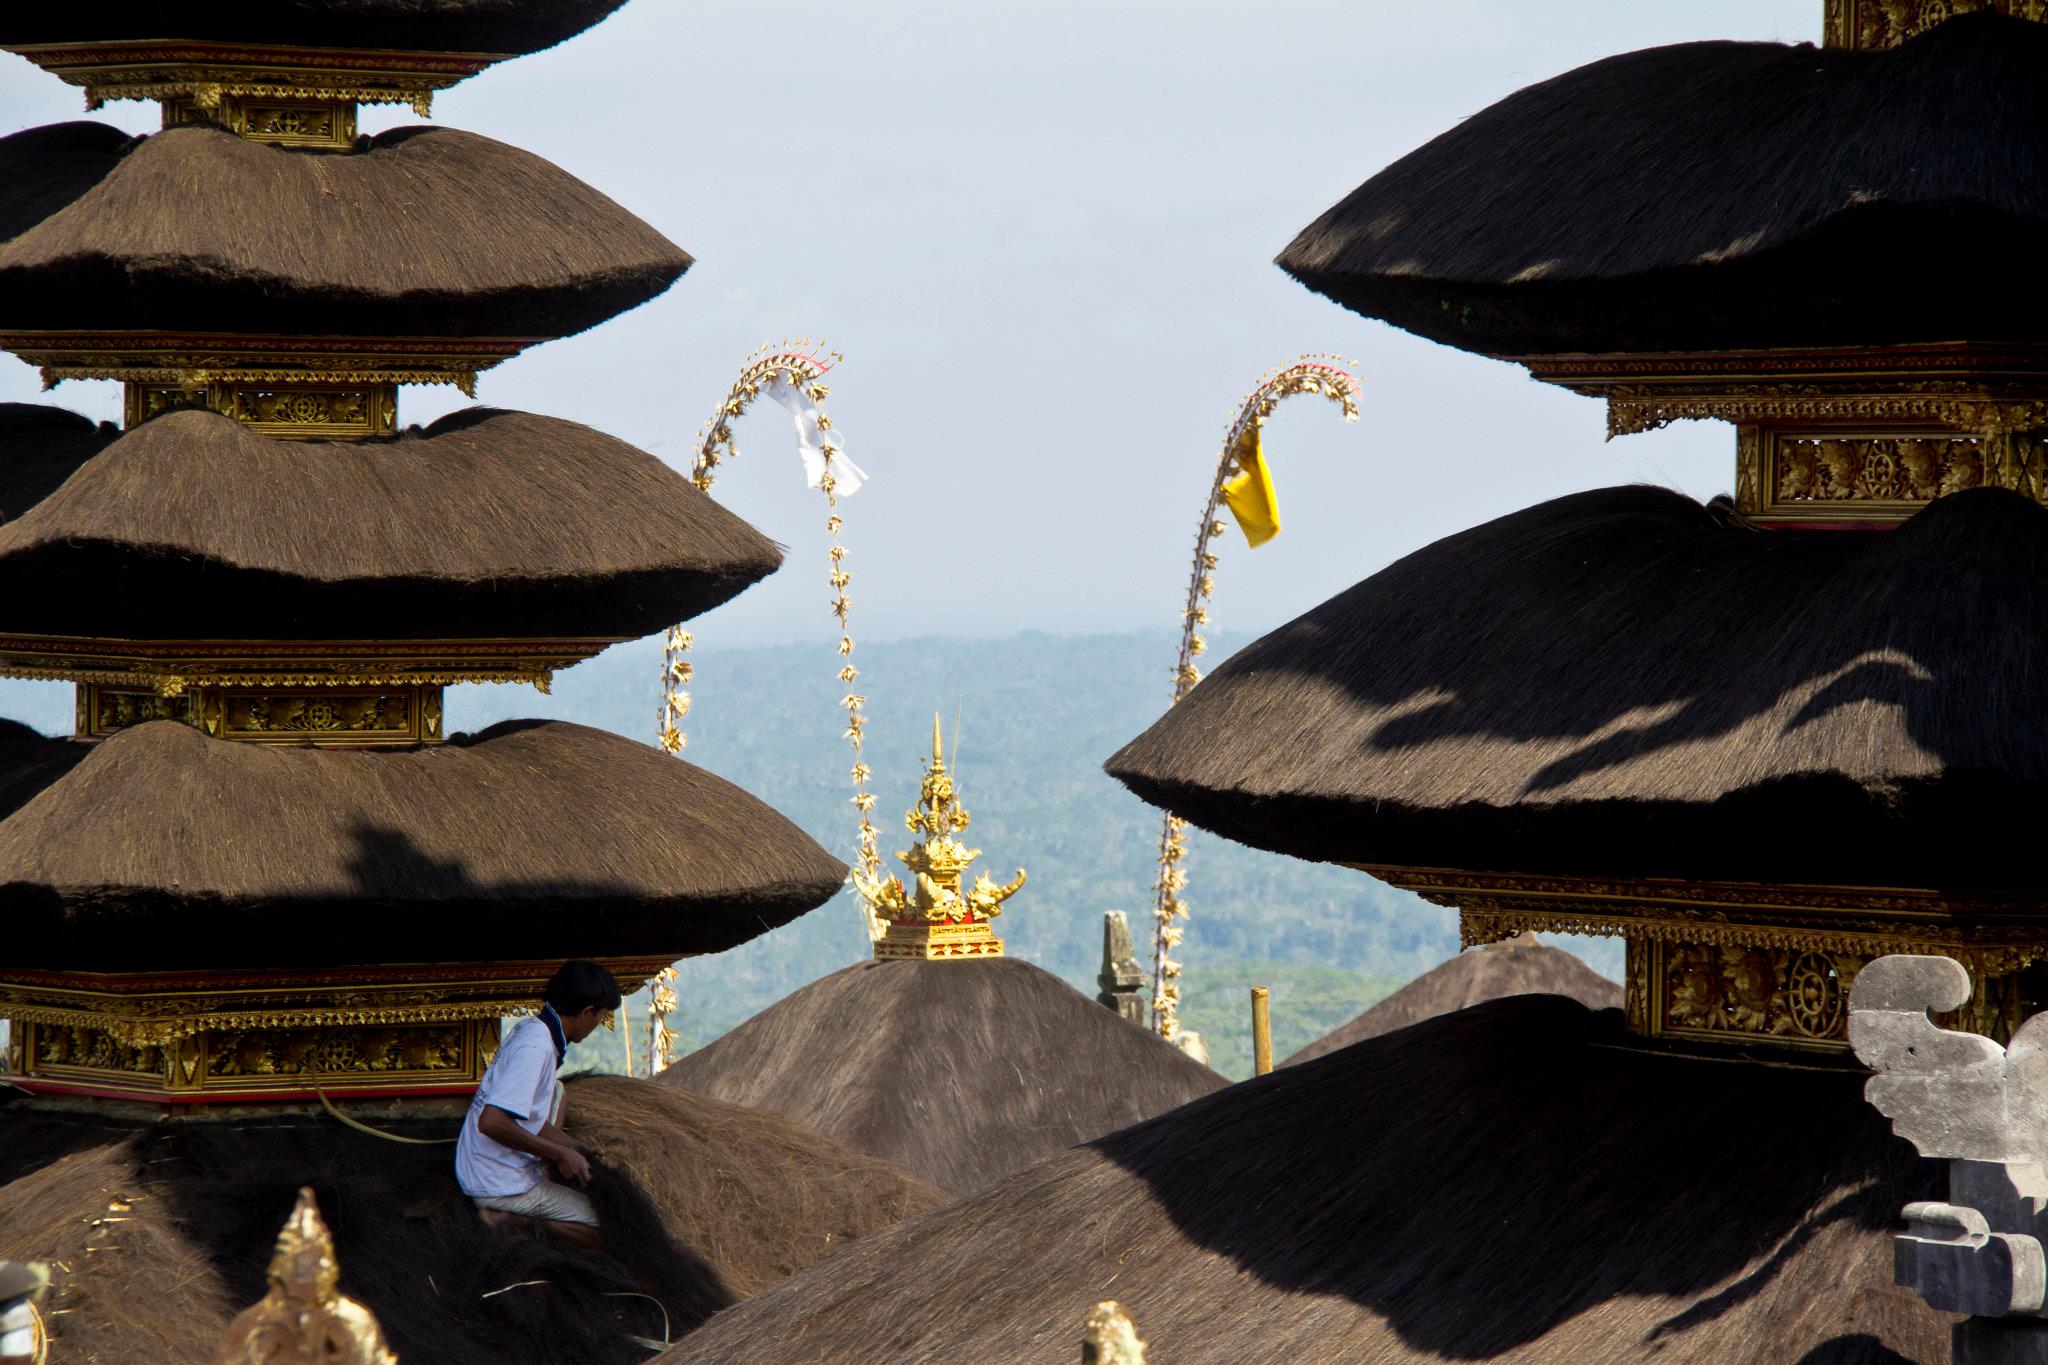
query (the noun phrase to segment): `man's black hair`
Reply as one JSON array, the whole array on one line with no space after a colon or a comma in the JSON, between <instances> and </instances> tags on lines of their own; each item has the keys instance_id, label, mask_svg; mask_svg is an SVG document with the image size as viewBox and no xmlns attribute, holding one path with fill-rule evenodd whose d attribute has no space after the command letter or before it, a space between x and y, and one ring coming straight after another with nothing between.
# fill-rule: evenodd
<instances>
[{"instance_id":1,"label":"man's black hair","mask_svg":"<svg viewBox=\"0 0 2048 1365\"><path fill-rule=\"evenodd\" d=\"M563 964L550 978L543 992L543 1000L563 1016L573 1015L593 1006L605 1009L616 1009L621 1003L621 993L614 975L600 964L586 960L571 960Z\"/></svg>"}]
</instances>

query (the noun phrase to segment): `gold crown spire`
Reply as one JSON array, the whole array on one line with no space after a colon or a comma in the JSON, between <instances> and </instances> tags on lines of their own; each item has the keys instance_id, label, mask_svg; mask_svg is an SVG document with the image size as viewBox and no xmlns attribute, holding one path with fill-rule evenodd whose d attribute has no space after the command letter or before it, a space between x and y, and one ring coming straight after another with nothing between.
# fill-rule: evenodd
<instances>
[{"instance_id":1,"label":"gold crown spire","mask_svg":"<svg viewBox=\"0 0 2048 1365\"><path fill-rule=\"evenodd\" d=\"M219 1360L236 1363L326 1362L335 1365L395 1365L396 1358L385 1343L380 1326L366 1306L338 1292L339 1271L330 1234L320 1216L312 1190L304 1187L278 1238L268 1273L269 1288L264 1298L235 1317L221 1343Z\"/></svg>"},{"instance_id":2,"label":"gold crown spire","mask_svg":"<svg viewBox=\"0 0 2048 1365\"><path fill-rule=\"evenodd\" d=\"M918 803L905 814L906 829L920 840L897 855L913 878L908 887L901 877L872 881L855 872L856 890L888 927L873 947L876 959L945 959L1003 956L1003 942L992 933L990 922L1027 879L1022 868L1008 884L996 885L984 871L963 891L962 878L980 853L955 836L967 830L972 817L959 800L953 777L945 765L941 724L935 714L931 755L920 788Z\"/></svg>"}]
</instances>

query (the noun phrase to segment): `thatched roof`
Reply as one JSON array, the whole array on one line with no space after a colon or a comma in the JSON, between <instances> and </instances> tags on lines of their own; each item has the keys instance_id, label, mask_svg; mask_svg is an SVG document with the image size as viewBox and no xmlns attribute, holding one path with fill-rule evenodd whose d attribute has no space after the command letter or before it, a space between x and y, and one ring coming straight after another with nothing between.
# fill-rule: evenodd
<instances>
[{"instance_id":1,"label":"thatched roof","mask_svg":"<svg viewBox=\"0 0 2048 1365\"><path fill-rule=\"evenodd\" d=\"M1179 1050L1026 961L1001 958L969 962L871 961L841 969L794 992L664 1072L661 1079L723 1100L790 1115L853 1147L883 1157L952 1194L971 1192L1047 1155L1178 1106L1226 1082Z\"/></svg>"},{"instance_id":2,"label":"thatched roof","mask_svg":"<svg viewBox=\"0 0 2048 1365\"><path fill-rule=\"evenodd\" d=\"M523 54L549 47L599 22L626 0L209 0L206 5L169 9L159 0L102 0L89 6L20 5L0 17L0 46L55 43L121 42L144 39L197 39L249 44L349 47L383 50Z\"/></svg>"},{"instance_id":3,"label":"thatched roof","mask_svg":"<svg viewBox=\"0 0 2048 1365\"><path fill-rule=\"evenodd\" d=\"M1263 1361L1619 1360L1828 1362L1870 1365L1945 1358L1951 1321L1892 1283L1891 1228L1906 1201L1940 1197L1945 1173L1917 1156L1862 1099L1860 1071L1738 1066L1629 1048L1618 1017L1551 996L1523 996L1459 1011L1233 1087L1025 1170L993 1188L895 1227L717 1317L659 1362L800 1361L821 1365L913 1365L958 1361L1069 1362L1088 1306L1110 1296L1127 1306L1154 1359L1192 1365Z\"/></svg>"},{"instance_id":4,"label":"thatched roof","mask_svg":"<svg viewBox=\"0 0 2048 1365\"><path fill-rule=\"evenodd\" d=\"M402 128L360 140L351 154L281 149L198 124L133 139L106 125L71 122L0 137L0 329L176 330L304 335L559 337L579 331L660 294L689 267L691 258L617 203L537 156L470 133L435 127Z\"/></svg>"},{"instance_id":5,"label":"thatched roof","mask_svg":"<svg viewBox=\"0 0 2048 1365\"><path fill-rule=\"evenodd\" d=\"M2048 286L2033 266L2048 230L2048 32L2032 22L1984 12L1955 19L1893 49L1865 52L1772 43L1705 42L1649 49L1602 60L1516 92L1379 172L1303 231L1278 259L1291 275L1349 308L1454 346L1495 354L1954 341L2034 341Z\"/></svg>"},{"instance_id":6,"label":"thatched roof","mask_svg":"<svg viewBox=\"0 0 2048 1365\"><path fill-rule=\"evenodd\" d=\"M624 737L563 722L506 722L441 745L395 750L312 749L215 740L177 721L152 721L90 745L0 733L0 771L27 769L29 780L0 784L0 885L10 962L49 968L141 969L338 964L352 953L405 953L354 961L484 961L511 951L520 959L721 952L820 905L838 889L845 869L785 818L727 781Z\"/></svg>"},{"instance_id":7,"label":"thatched roof","mask_svg":"<svg viewBox=\"0 0 2048 1365\"><path fill-rule=\"evenodd\" d=\"M653 1294L678 1336L712 1312L911 1214L937 1206L942 1196L899 1171L782 1119L625 1078L590 1078L567 1085L568 1130L601 1149L607 1174L593 1192L615 1232L614 1260L488 1233L453 1181L451 1146L405 1146L356 1133L323 1116L148 1124L40 1111L19 1104L0 1110L0 1244L10 1255L55 1261L57 1274L43 1308L51 1314L54 1360L209 1361L232 1314L261 1297L271 1246L300 1185L312 1185L336 1242L343 1290L373 1309L400 1359L448 1365L554 1365L561 1361L638 1363L647 1357L625 1334L662 1338L663 1311L633 1293ZM452 1137L458 1120L380 1116L375 1123L410 1137ZM114 1199L133 1206L104 1224Z\"/></svg>"},{"instance_id":8,"label":"thatched roof","mask_svg":"<svg viewBox=\"0 0 2048 1365\"><path fill-rule=\"evenodd\" d=\"M1889 533L1758 533L1670 490L1628 486L1565 496L1452 536L1400 560L1238 652L1106 766L1138 795L1237 841L1313 859L1474 869L1952 888L2038 888L2028 833L2048 797L2048 730L2037 724L2037 678L2048 677L2048 510L2008 491L1978 488L1938 500Z\"/></svg>"},{"instance_id":9,"label":"thatched roof","mask_svg":"<svg viewBox=\"0 0 2048 1365\"><path fill-rule=\"evenodd\" d=\"M1336 1029L1310 1043L1278 1064L1294 1066L1356 1043L1446 1013L1517 995L1544 994L1571 997L1590 1009L1619 1008L1624 1000L1621 986L1597 973L1573 954L1537 941L1532 934L1519 936L1467 950L1434 967Z\"/></svg>"},{"instance_id":10,"label":"thatched roof","mask_svg":"<svg viewBox=\"0 0 2048 1365\"><path fill-rule=\"evenodd\" d=\"M653 456L581 424L528 414L475 408L390 439L343 442L274 441L229 418L201 411L170 411L126 433L50 407L0 403L0 631L138 638L638 637L722 603L779 566L780 549Z\"/></svg>"}]
</instances>

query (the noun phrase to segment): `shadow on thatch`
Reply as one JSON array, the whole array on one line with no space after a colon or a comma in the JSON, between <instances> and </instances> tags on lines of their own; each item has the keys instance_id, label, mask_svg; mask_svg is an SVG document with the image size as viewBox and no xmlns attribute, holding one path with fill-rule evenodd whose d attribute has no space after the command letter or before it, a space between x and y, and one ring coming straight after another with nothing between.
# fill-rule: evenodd
<instances>
[{"instance_id":1,"label":"shadow on thatch","mask_svg":"<svg viewBox=\"0 0 2048 1365\"><path fill-rule=\"evenodd\" d=\"M168 410L126 432L47 405L0 403L0 628L18 632L159 639L633 638L712 608L774 571L782 559L778 547L650 454L576 422L478 407L385 438L355 441L277 441L218 413ZM308 505L323 509L316 519L288 515Z\"/></svg>"},{"instance_id":2,"label":"shadow on thatch","mask_svg":"<svg viewBox=\"0 0 2048 1365\"><path fill-rule=\"evenodd\" d=\"M344 1129L327 1117L239 1117L231 1121L137 1124L11 1107L0 1122L0 1250L62 1262L54 1299L60 1359L208 1361L229 1316L261 1295L274 1239L300 1185L312 1185L336 1242L343 1289L372 1308L401 1359L468 1365L554 1365L558 1361L639 1362L647 1353L631 1339L681 1336L723 1306L941 1199L899 1171L806 1132L799 1125L617 1077L571 1081L567 1108L571 1129L602 1150L602 1176L592 1192L613 1242L611 1256L587 1255L538 1239L490 1234L453 1181L451 1147L398 1145ZM379 1124L411 1137L451 1137L456 1121L382 1117Z\"/></svg>"},{"instance_id":3,"label":"shadow on thatch","mask_svg":"<svg viewBox=\"0 0 2048 1365\"><path fill-rule=\"evenodd\" d=\"M16 803L0 824L0 884L9 899L10 948L43 967L167 969L333 964L334 945L324 926L341 921L374 961L475 961L481 944L517 944L522 958L720 952L794 918L837 892L845 869L785 818L731 783L630 739L557 721L506 722L441 745L375 751L222 743L178 722L154 720L90 745L0 730L0 804ZM80 829L120 829L121 839L79 838Z\"/></svg>"},{"instance_id":4,"label":"shadow on thatch","mask_svg":"<svg viewBox=\"0 0 2048 1365\"><path fill-rule=\"evenodd\" d=\"M1516 995L1547 994L1571 997L1590 1009L1618 1008L1624 1003L1621 985L1598 974L1573 954L1536 940L1533 936L1520 936L1466 950L1417 977L1336 1029L1305 1046L1278 1064L1290 1067L1441 1014Z\"/></svg>"},{"instance_id":5,"label":"shadow on thatch","mask_svg":"<svg viewBox=\"0 0 2048 1365\"><path fill-rule=\"evenodd\" d=\"M2048 511L2012 493L1983 488L1940 499L1890 534L1754 534L1673 491L1626 486L1561 497L1437 542L1370 577L1239 652L1106 766L1140 795L1233 839L1296 855L1351 862L1897 885L2028 885L2027 840L1988 838L1986 828L2039 809L2048 767L2048 733L2032 723L2034 679L2048 675ZM1941 855L1955 838L1987 851L1964 869Z\"/></svg>"},{"instance_id":6,"label":"shadow on thatch","mask_svg":"<svg viewBox=\"0 0 2048 1365\"><path fill-rule=\"evenodd\" d=\"M1948 1321L1891 1284L1889 1228L1904 1202L1938 1195L1943 1181L1862 1102L1860 1073L1689 1060L1628 1047L1617 1015L1553 996L1520 996L1453 1013L1224 1090L1018 1173L1000 1185L868 1240L848 1254L721 1314L668 1358L669 1363L767 1358L829 1362L1062 1361L1070 1358L1076 1308L1111 1294L1127 1305L1159 1357L1193 1365L1251 1360L1609 1360L1724 1361L1928 1359L1946 1350Z\"/></svg>"}]
</instances>

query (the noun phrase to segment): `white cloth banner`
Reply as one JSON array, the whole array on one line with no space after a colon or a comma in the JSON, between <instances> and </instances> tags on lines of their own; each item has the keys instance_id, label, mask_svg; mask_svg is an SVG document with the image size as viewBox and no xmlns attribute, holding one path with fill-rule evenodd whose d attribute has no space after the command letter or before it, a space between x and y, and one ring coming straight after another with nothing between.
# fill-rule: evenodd
<instances>
[{"instance_id":1,"label":"white cloth banner","mask_svg":"<svg viewBox=\"0 0 2048 1365\"><path fill-rule=\"evenodd\" d=\"M800 456L805 471L807 487L820 489L827 466L826 447L831 446L830 466L834 479L835 496L849 497L860 489L868 476L845 455L843 439L837 429L821 429L819 406L803 390L778 373L769 380L763 391L790 411L793 415Z\"/></svg>"}]
</instances>

